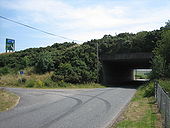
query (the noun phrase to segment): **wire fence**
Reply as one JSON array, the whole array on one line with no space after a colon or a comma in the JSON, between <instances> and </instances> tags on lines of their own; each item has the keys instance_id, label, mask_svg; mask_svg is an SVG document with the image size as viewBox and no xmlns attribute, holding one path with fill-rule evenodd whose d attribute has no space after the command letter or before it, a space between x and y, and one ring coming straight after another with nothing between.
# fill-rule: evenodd
<instances>
[{"instance_id":1,"label":"wire fence","mask_svg":"<svg viewBox=\"0 0 170 128\"><path fill-rule=\"evenodd\" d=\"M155 82L155 96L157 103L159 109L163 119L164 120L163 124L165 128L170 128L170 94L165 91L159 84L158 82Z\"/></svg>"}]
</instances>

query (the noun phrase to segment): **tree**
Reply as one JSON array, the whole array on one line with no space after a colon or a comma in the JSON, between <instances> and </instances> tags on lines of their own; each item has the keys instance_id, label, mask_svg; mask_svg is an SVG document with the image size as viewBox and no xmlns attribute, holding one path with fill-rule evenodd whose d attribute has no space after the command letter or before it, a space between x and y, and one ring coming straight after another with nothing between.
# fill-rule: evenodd
<instances>
[{"instance_id":1,"label":"tree","mask_svg":"<svg viewBox=\"0 0 170 128\"><path fill-rule=\"evenodd\" d=\"M53 62L51 54L48 52L44 52L40 53L38 57L37 62L35 65L35 69L37 73L43 73L51 71L54 69L54 62Z\"/></svg>"},{"instance_id":2,"label":"tree","mask_svg":"<svg viewBox=\"0 0 170 128\"><path fill-rule=\"evenodd\" d=\"M64 81L70 83L80 83L80 81L79 81L81 76L77 74L77 73L70 63L63 63L65 64L61 63L58 68L59 69L56 69L52 77L52 80L57 82L58 81Z\"/></svg>"},{"instance_id":3,"label":"tree","mask_svg":"<svg viewBox=\"0 0 170 128\"><path fill-rule=\"evenodd\" d=\"M160 28L162 30L170 30L170 21L169 19L166 23L165 21L165 26Z\"/></svg>"},{"instance_id":4,"label":"tree","mask_svg":"<svg viewBox=\"0 0 170 128\"><path fill-rule=\"evenodd\" d=\"M159 40L157 43L157 47L154 49L153 54L154 52L154 57L152 61L153 68L152 75L153 76L156 78L169 77L170 77L170 72L169 74L170 70L170 30L167 30L162 33L162 40Z\"/></svg>"},{"instance_id":5,"label":"tree","mask_svg":"<svg viewBox=\"0 0 170 128\"><path fill-rule=\"evenodd\" d=\"M166 29L170 30L170 20L166 21L168 22L165 22L166 25L165 26Z\"/></svg>"},{"instance_id":6,"label":"tree","mask_svg":"<svg viewBox=\"0 0 170 128\"><path fill-rule=\"evenodd\" d=\"M165 77L165 59L160 55L155 55L152 61L152 66L151 79L155 79L156 77L156 79L160 78Z\"/></svg>"}]
</instances>

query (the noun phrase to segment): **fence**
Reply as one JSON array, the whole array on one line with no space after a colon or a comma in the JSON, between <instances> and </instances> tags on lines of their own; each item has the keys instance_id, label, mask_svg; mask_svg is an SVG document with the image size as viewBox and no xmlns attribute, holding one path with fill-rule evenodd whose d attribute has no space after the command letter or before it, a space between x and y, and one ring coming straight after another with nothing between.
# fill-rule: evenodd
<instances>
[{"instance_id":1,"label":"fence","mask_svg":"<svg viewBox=\"0 0 170 128\"><path fill-rule=\"evenodd\" d=\"M164 124L165 128L170 128L170 97L169 93L168 93L162 88L161 87L158 82L155 82L155 99L156 97L158 107L164 120L163 126Z\"/></svg>"}]
</instances>

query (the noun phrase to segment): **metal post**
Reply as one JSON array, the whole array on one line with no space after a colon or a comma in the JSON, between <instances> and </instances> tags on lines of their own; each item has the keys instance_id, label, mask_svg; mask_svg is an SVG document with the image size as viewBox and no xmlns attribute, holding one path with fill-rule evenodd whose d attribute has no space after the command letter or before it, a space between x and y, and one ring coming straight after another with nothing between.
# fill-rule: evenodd
<instances>
[{"instance_id":1,"label":"metal post","mask_svg":"<svg viewBox=\"0 0 170 128\"><path fill-rule=\"evenodd\" d=\"M168 128L167 124L168 126L168 108L166 107L170 107L168 105L168 99L166 95L165 98L165 128Z\"/></svg>"},{"instance_id":2,"label":"metal post","mask_svg":"<svg viewBox=\"0 0 170 128\"><path fill-rule=\"evenodd\" d=\"M157 102L157 83L158 85L157 81L154 82L155 88L155 98Z\"/></svg>"}]
</instances>

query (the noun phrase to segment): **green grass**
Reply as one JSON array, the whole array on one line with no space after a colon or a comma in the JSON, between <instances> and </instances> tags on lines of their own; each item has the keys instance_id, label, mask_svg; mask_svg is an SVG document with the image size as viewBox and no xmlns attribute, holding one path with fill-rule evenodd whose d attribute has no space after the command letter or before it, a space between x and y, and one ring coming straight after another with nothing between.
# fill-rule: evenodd
<instances>
[{"instance_id":1,"label":"green grass","mask_svg":"<svg viewBox=\"0 0 170 128\"><path fill-rule=\"evenodd\" d=\"M139 71L135 72L135 78L138 79L148 79L149 78L148 75L149 77L149 72L147 71Z\"/></svg>"},{"instance_id":2,"label":"green grass","mask_svg":"<svg viewBox=\"0 0 170 128\"><path fill-rule=\"evenodd\" d=\"M170 93L170 79L166 79L164 80L159 80L159 83L162 88L165 88L163 89Z\"/></svg>"},{"instance_id":3,"label":"green grass","mask_svg":"<svg viewBox=\"0 0 170 128\"><path fill-rule=\"evenodd\" d=\"M118 120L118 121L115 126L111 127L114 128L162 128L161 117L159 113L158 112L156 105L154 104L155 100L154 97L144 97L145 93L146 87L142 87L138 89L135 95L128 106L128 107L124 112L122 115Z\"/></svg>"},{"instance_id":4,"label":"green grass","mask_svg":"<svg viewBox=\"0 0 170 128\"><path fill-rule=\"evenodd\" d=\"M15 106L19 99L20 98L16 95L12 93L6 91L2 89L0 89L0 112L7 110L8 110L13 107Z\"/></svg>"},{"instance_id":5,"label":"green grass","mask_svg":"<svg viewBox=\"0 0 170 128\"><path fill-rule=\"evenodd\" d=\"M51 73L41 74L43 75L32 73L27 70L27 73L25 70L25 74L21 76L18 74L9 74L1 76L0 81L0 86L5 87L14 87L31 88L102 88L106 87L100 84L92 83L78 84L74 84L66 83L63 81L55 82L51 80L52 71Z\"/></svg>"}]
</instances>

